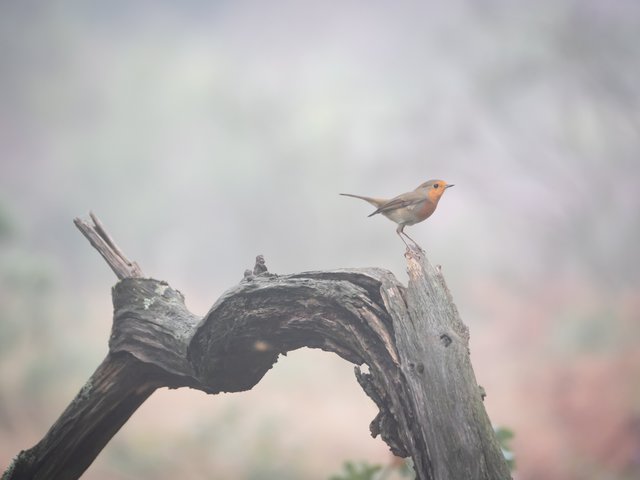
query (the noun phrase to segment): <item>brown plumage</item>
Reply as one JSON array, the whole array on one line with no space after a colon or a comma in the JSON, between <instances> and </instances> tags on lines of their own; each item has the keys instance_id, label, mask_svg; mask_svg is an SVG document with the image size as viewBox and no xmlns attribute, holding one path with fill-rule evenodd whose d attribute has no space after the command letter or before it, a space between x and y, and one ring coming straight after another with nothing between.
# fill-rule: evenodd
<instances>
[{"instance_id":1,"label":"brown plumage","mask_svg":"<svg viewBox=\"0 0 640 480\"><path fill-rule=\"evenodd\" d=\"M376 210L369 215L369 217L377 214L381 214L394 222L398 225L396 232L407 246L409 246L404 239L403 235L414 243L414 245L419 246L415 241L404 232L404 226L413 225L423 221L433 214L442 195L447 188L454 186L442 180L430 180L418 186L415 190L401 194L391 199L369 197L351 194L341 193L341 195L362 199L376 207Z\"/></svg>"}]
</instances>

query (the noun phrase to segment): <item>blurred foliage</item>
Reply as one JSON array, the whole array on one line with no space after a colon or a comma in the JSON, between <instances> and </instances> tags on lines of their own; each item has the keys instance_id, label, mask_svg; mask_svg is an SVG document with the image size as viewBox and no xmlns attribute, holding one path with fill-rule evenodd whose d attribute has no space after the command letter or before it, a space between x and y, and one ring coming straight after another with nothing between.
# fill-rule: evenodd
<instances>
[{"instance_id":1,"label":"blurred foliage","mask_svg":"<svg viewBox=\"0 0 640 480\"><path fill-rule=\"evenodd\" d=\"M498 427L494 427L494 431L498 440L504 457L511 471L513 472L515 468L515 455L511 447L510 443L514 436L513 431L505 427L496 426Z\"/></svg>"},{"instance_id":2,"label":"blurred foliage","mask_svg":"<svg viewBox=\"0 0 640 480\"><path fill-rule=\"evenodd\" d=\"M347 461L343 466L343 472L337 475L331 476L329 480L385 480L389 478L416 478L411 463L411 459L405 459L395 458L392 462L384 467L381 465L372 465L364 461L359 462Z\"/></svg>"},{"instance_id":3,"label":"blurred foliage","mask_svg":"<svg viewBox=\"0 0 640 480\"><path fill-rule=\"evenodd\" d=\"M59 290L60 272L56 262L47 254L23 238L22 225L15 222L9 209L5 206L0 206L0 232L5 232L0 247L0 361L0 388L3 392L0 402L0 417L5 419L5 427L10 430L17 428L21 417L14 414L16 410L34 423L51 420L51 406L57 404L60 400L67 401L69 393L77 389L76 375L83 370L82 354L86 351L86 345L68 342L74 336L57 309L58 302L63 301L66 295ZM74 311L72 304L67 304L66 312Z\"/></svg>"},{"instance_id":4,"label":"blurred foliage","mask_svg":"<svg viewBox=\"0 0 640 480\"><path fill-rule=\"evenodd\" d=\"M344 464L343 468L344 472L338 475L331 476L329 480L374 480L376 479L375 475L382 470L382 466L378 465L371 465L365 462L361 462L357 463L349 461Z\"/></svg>"},{"instance_id":5,"label":"blurred foliage","mask_svg":"<svg viewBox=\"0 0 640 480\"><path fill-rule=\"evenodd\" d=\"M571 309L555 322L550 338L556 350L566 355L585 354L598 354L615 352L620 347L625 333L618 315L613 305L604 304L595 310L584 311L584 309Z\"/></svg>"},{"instance_id":6,"label":"blurred foliage","mask_svg":"<svg viewBox=\"0 0 640 480\"><path fill-rule=\"evenodd\" d=\"M0 242L1 242L11 237L14 232L13 220L10 216L3 202L0 202Z\"/></svg>"},{"instance_id":7,"label":"blurred foliage","mask_svg":"<svg viewBox=\"0 0 640 480\"><path fill-rule=\"evenodd\" d=\"M52 327L50 305L54 297L55 273L50 259L21 247L15 234L5 239L3 248L0 252L0 358L10 353L21 345L23 341L34 342L41 347L49 341L48 337Z\"/></svg>"},{"instance_id":8,"label":"blurred foliage","mask_svg":"<svg viewBox=\"0 0 640 480\"><path fill-rule=\"evenodd\" d=\"M499 402L493 413L518 431L518 473L529 478L637 478L640 437L629 424L640 406L637 390L638 364L640 273L637 260L640 241L640 116L640 3L566 0L522 3L505 0L412 3L401 9L391 3L301 2L143 2L116 9L100 2L67 1L0 3L0 154L2 161L0 180L0 421L16 451L24 447L17 426L33 419L34 430L47 431L64 378L81 386L85 378L76 378L83 350L105 348L103 335L74 336L80 325L74 318L107 316L108 307L94 308L113 278L69 223L71 218L91 208L99 213L126 252L144 265L146 273L166 277L206 311L212 293L227 288L255 253L264 253L277 272L375 265L403 274L405 266L392 225L365 219L366 208L341 202L337 191L391 196L439 174L458 185L430 221L412 228L433 257L446 268L448 282L472 332L475 370ZM278 429L244 424L251 461L236 460L236 470L286 474L273 458L284 453L263 444ZM193 429L207 441L188 443L194 464L209 465L192 478L216 472L207 444L234 456L227 440L243 429L234 425L219 434ZM114 460L140 478L176 478L180 459L168 454L137 462L118 451ZM305 440L295 447L312 455L333 458L334 453L311 448ZM143 455L131 441L129 455ZM590 473L578 467L588 458ZM341 441L353 444L351 431ZM615 454L607 448L615 437Z\"/></svg>"},{"instance_id":9,"label":"blurred foliage","mask_svg":"<svg viewBox=\"0 0 640 480\"><path fill-rule=\"evenodd\" d=\"M413 468L413 463L411 458L408 458L398 463L393 463L392 466L388 466L387 469L391 468L395 468L395 469L399 474L402 478L408 478L412 479L416 477Z\"/></svg>"}]
</instances>

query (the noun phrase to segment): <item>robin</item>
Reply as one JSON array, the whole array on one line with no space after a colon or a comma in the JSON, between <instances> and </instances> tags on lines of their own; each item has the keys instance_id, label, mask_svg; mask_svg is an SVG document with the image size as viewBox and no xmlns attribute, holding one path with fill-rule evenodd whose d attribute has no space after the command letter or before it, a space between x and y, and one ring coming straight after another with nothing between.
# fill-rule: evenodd
<instances>
[{"instance_id":1,"label":"robin","mask_svg":"<svg viewBox=\"0 0 640 480\"><path fill-rule=\"evenodd\" d=\"M418 244L409 235L404 232L404 227L416 224L423 221L433 214L441 197L446 189L455 186L452 184L448 184L442 180L430 180L418 186L415 190L401 194L391 199L375 198L351 194L341 193L341 195L357 198L364 200L376 207L375 211L368 216L370 217L379 213L390 219L398 225L396 232L409 249L409 246L403 237L403 235L412 242L416 247L420 248Z\"/></svg>"}]
</instances>

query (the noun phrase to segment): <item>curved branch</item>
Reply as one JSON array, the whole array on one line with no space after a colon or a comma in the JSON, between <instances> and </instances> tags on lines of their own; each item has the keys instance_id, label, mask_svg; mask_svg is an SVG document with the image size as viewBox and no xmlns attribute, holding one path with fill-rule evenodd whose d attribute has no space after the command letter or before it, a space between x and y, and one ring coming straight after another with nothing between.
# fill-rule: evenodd
<instances>
[{"instance_id":1,"label":"curved branch","mask_svg":"<svg viewBox=\"0 0 640 480\"><path fill-rule=\"evenodd\" d=\"M355 364L356 379L381 410L369 427L373 436L380 435L395 455L412 457L418 479L506 479L510 476L487 417L469 359L468 332L460 319L440 272L431 266L421 252L408 250L409 289L400 285L390 272L378 269L339 270L280 276L269 273L262 257L258 256L253 270L246 270L243 282L224 293L202 319L187 311L182 294L164 282L143 278L140 268L120 251L94 215L92 224L76 219L76 224L121 280L113 289L114 319L108 356L44 438L31 449L21 452L2 479L77 479L104 446L145 399L159 386L197 388L211 394L251 389L276 362L280 354L305 346L330 351ZM360 370L362 364L368 365L368 374Z\"/></svg>"}]
</instances>

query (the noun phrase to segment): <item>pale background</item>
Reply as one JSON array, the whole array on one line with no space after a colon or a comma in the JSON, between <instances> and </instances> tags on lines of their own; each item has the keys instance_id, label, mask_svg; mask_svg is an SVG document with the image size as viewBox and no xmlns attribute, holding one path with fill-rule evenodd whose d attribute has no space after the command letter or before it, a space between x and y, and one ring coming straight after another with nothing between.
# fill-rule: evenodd
<instances>
[{"instance_id":1,"label":"pale background","mask_svg":"<svg viewBox=\"0 0 640 480\"><path fill-rule=\"evenodd\" d=\"M470 326L472 359L492 422L515 430L516 479L631 479L640 477L640 187L640 3L633 1L302 2L184 1L96 2L51 0L0 3L0 471L16 453L38 441L106 354L111 319L110 290L116 277L71 224L72 217L96 211L126 253L139 262L145 272L182 290L192 311L203 315L223 291L237 283L259 253L276 274L342 267L384 267L405 281L403 246L388 219L365 217L372 209L362 201L338 196L339 191L391 197L434 177L453 183L432 219L407 230L442 267L463 319ZM326 479L350 459L384 464L391 460L385 444L367 433L376 408L356 384L350 364L323 352L300 350L281 360L252 392L214 397L187 390L157 392L127 423L84 475L88 479Z\"/></svg>"}]
</instances>

